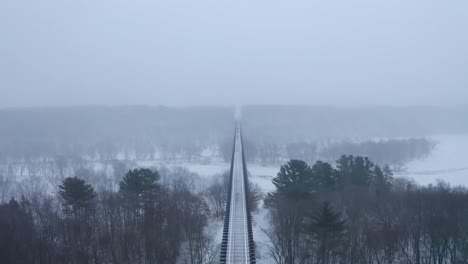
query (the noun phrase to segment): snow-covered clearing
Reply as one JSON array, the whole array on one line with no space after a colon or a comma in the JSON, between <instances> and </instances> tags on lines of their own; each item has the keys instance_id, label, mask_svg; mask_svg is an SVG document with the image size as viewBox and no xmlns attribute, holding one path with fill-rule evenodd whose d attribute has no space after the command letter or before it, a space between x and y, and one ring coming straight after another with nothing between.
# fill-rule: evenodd
<instances>
[{"instance_id":1,"label":"snow-covered clearing","mask_svg":"<svg viewBox=\"0 0 468 264\"><path fill-rule=\"evenodd\" d=\"M437 142L437 144L432 153L427 158L411 162L406 165L406 169L395 174L396 177L406 177L414 179L418 183L424 185L436 183L440 179L454 185L460 185L468 187L468 155L465 153L468 148L468 135L444 135L429 137ZM251 181L260 185L266 193L275 189L271 181L279 171L279 166L262 166L255 164L247 164L251 175Z\"/></svg>"},{"instance_id":2,"label":"snow-covered clearing","mask_svg":"<svg viewBox=\"0 0 468 264\"><path fill-rule=\"evenodd\" d=\"M205 164L184 162L178 163L170 163L164 162L164 163L157 161L138 161L136 166L143 167L167 167L171 168L176 167L183 167L187 169L192 172L196 173L202 177L210 177L216 175L221 174L230 169L230 164L223 162L214 162Z\"/></svg>"},{"instance_id":3,"label":"snow-covered clearing","mask_svg":"<svg viewBox=\"0 0 468 264\"><path fill-rule=\"evenodd\" d=\"M402 176L412 178L418 183L424 185L434 183L438 180L442 180L451 184L452 185L457 185L468 186L468 156L466 152L468 148L468 135L446 135L442 136L435 136L431 138L439 142L430 156L425 159L414 161L408 164L406 170L400 173L396 174L396 176Z\"/></svg>"}]
</instances>

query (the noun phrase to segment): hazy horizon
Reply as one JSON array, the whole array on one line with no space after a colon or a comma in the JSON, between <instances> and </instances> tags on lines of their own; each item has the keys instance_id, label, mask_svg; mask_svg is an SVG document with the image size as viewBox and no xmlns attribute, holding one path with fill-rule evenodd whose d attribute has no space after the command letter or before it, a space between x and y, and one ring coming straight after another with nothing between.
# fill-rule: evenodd
<instances>
[{"instance_id":1,"label":"hazy horizon","mask_svg":"<svg viewBox=\"0 0 468 264\"><path fill-rule=\"evenodd\" d=\"M103 104L72 104L68 105L64 104L37 105L25 106L0 106L0 111L5 110L5 111L12 110L50 110L59 109L80 108L84 109L91 108L157 108L161 107L166 108L182 109L193 108L227 108L235 110L236 108L255 107L259 106L262 107L300 108L317 109L343 109L341 110L350 109L416 109L453 110L457 109L460 110L468 110L468 104L450 105L428 105L430 104L413 105L367 104L346 105L344 104L340 105L310 104L281 104L277 103L265 104L245 104L241 105L227 104L199 104L181 105L159 104Z\"/></svg>"}]
</instances>

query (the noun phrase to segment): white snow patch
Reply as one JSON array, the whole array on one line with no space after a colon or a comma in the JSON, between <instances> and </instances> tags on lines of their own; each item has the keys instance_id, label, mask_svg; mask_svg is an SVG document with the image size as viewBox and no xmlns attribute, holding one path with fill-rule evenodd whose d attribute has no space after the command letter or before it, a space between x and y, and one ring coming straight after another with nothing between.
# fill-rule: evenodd
<instances>
[{"instance_id":1,"label":"white snow patch","mask_svg":"<svg viewBox=\"0 0 468 264\"><path fill-rule=\"evenodd\" d=\"M452 185L459 185L468 186L468 157L465 152L468 147L468 135L446 135L432 137L432 139L436 140L438 143L430 156L422 160L418 160L411 162L407 165L407 170L396 174L396 176L402 176L412 178L418 183L424 185L436 183L437 180L442 180L451 184Z\"/></svg>"},{"instance_id":2,"label":"white snow patch","mask_svg":"<svg viewBox=\"0 0 468 264\"><path fill-rule=\"evenodd\" d=\"M254 183L257 183L261 188L264 193L270 192L275 190L275 188L272 182L272 179L276 176L279 171L279 165L278 167L274 166L268 166L268 167L252 164L247 164L248 169L250 173L250 176L249 180Z\"/></svg>"},{"instance_id":3,"label":"white snow patch","mask_svg":"<svg viewBox=\"0 0 468 264\"><path fill-rule=\"evenodd\" d=\"M190 171L198 174L203 177L210 177L214 175L221 174L230 169L230 164L222 162L214 162L205 164L199 163L192 163L188 162L178 163L171 163L156 161L138 161L137 164L138 167L159 167L163 166L171 168L176 167L184 167Z\"/></svg>"}]
</instances>

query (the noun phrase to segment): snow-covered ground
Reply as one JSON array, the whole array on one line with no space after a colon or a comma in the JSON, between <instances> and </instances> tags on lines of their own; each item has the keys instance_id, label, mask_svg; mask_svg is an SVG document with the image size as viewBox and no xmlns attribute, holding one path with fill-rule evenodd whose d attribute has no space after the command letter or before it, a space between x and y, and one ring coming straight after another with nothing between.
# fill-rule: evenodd
<instances>
[{"instance_id":1,"label":"snow-covered ground","mask_svg":"<svg viewBox=\"0 0 468 264\"><path fill-rule=\"evenodd\" d=\"M202 177L210 177L216 175L221 174L230 169L230 164L223 162L214 162L205 164L197 163L189 163L185 162L175 163L170 163L164 162L164 163L157 161L137 161L137 165L141 167L159 167L163 166L171 168L172 167L184 167L190 171L196 173Z\"/></svg>"},{"instance_id":2,"label":"snow-covered ground","mask_svg":"<svg viewBox=\"0 0 468 264\"><path fill-rule=\"evenodd\" d=\"M427 158L410 162L404 171L399 172L394 176L401 177L408 177L414 179L418 184L425 185L434 183L438 180L442 180L454 185L460 185L468 187L468 154L465 153L468 151L468 135L446 135L442 136L434 136L429 138L436 140L437 144L432 153ZM254 164L247 164L251 175L251 181L260 185L265 192L273 191L274 187L271 181L279 171L279 166L272 166L266 167Z\"/></svg>"},{"instance_id":3,"label":"snow-covered ground","mask_svg":"<svg viewBox=\"0 0 468 264\"><path fill-rule=\"evenodd\" d=\"M434 183L438 180L442 180L451 184L452 185L460 185L468 187L468 157L467 153L468 147L468 135L447 135L443 136L430 137L438 142L438 143L430 156L422 160L417 160L407 164L407 169L400 173L396 174L396 176L402 176L412 178L418 183L424 185Z\"/></svg>"}]
</instances>

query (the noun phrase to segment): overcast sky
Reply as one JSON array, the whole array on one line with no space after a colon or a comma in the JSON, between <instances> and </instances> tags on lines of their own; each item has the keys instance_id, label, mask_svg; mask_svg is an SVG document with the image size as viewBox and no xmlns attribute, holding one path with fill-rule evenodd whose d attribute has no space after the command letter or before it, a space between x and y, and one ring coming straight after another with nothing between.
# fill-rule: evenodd
<instances>
[{"instance_id":1,"label":"overcast sky","mask_svg":"<svg viewBox=\"0 0 468 264\"><path fill-rule=\"evenodd\" d=\"M468 104L468 1L464 0L235 0L36 0L0 0L0 107L76 105L89 104L212 105L258 103L264 104L401 105L423 104L434 105Z\"/></svg>"}]
</instances>

